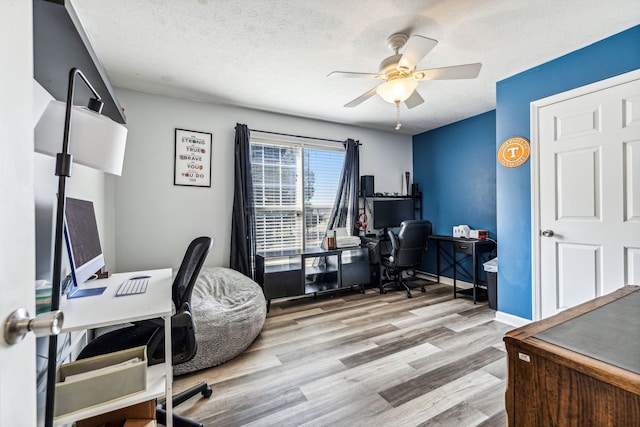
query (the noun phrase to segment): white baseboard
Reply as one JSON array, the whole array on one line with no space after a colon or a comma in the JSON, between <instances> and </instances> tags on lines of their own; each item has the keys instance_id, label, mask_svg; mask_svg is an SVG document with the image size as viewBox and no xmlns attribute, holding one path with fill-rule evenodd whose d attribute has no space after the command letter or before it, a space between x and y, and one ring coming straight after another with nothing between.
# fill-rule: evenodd
<instances>
[{"instance_id":1,"label":"white baseboard","mask_svg":"<svg viewBox=\"0 0 640 427\"><path fill-rule=\"evenodd\" d=\"M416 277L423 278L423 279L435 281L437 277L435 274L430 273L418 270L415 270L415 273Z\"/></svg>"},{"instance_id":2,"label":"white baseboard","mask_svg":"<svg viewBox=\"0 0 640 427\"><path fill-rule=\"evenodd\" d=\"M427 280L436 281L437 279L437 275L418 270L415 270L416 276ZM456 287L463 289L472 287L472 283L456 279ZM441 275L439 283L448 285L453 286L453 278L446 277Z\"/></svg>"},{"instance_id":3,"label":"white baseboard","mask_svg":"<svg viewBox=\"0 0 640 427\"><path fill-rule=\"evenodd\" d=\"M532 322L532 320L527 319L503 312L497 311L495 315L495 320L502 323L516 327L520 327L528 324ZM436 275L422 271L416 270L416 276L428 280L436 281L437 277ZM461 289L467 288L471 288L472 284L468 282L457 280L455 285ZM440 283L453 286L453 279L445 276L440 276Z\"/></svg>"},{"instance_id":4,"label":"white baseboard","mask_svg":"<svg viewBox=\"0 0 640 427\"><path fill-rule=\"evenodd\" d=\"M520 327L528 324L532 322L531 320L523 318L513 315L499 311L497 311L495 315L495 320L502 323L516 327Z\"/></svg>"}]
</instances>

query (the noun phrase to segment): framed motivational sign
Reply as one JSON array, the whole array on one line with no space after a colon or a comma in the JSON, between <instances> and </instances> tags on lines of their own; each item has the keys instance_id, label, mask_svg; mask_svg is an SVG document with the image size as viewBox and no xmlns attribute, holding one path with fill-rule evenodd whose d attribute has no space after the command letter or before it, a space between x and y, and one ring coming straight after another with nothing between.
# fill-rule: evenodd
<instances>
[{"instance_id":1,"label":"framed motivational sign","mask_svg":"<svg viewBox=\"0 0 640 427\"><path fill-rule=\"evenodd\" d=\"M174 178L174 185L211 187L212 133L200 132L175 128L175 155Z\"/></svg>"}]
</instances>

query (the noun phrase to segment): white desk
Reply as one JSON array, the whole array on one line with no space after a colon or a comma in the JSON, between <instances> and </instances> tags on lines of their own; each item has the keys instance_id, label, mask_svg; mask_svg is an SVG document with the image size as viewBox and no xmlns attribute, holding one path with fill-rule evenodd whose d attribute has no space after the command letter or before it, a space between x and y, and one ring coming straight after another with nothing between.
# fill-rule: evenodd
<instances>
[{"instance_id":1,"label":"white desk","mask_svg":"<svg viewBox=\"0 0 640 427\"><path fill-rule=\"evenodd\" d=\"M61 300L61 309L64 314L62 332L89 329L154 318L163 318L165 322L165 352L167 356L164 365L155 365L148 368L146 391L121 399L109 402L64 416L58 417L54 420L57 426L68 424L74 421L90 417L159 397L165 396L167 403L167 426L172 427L172 407L171 403L172 389L171 340L171 327L172 303L171 297L172 275L171 268L164 269L112 274L109 278L88 282L81 288L100 287L107 286L103 295L85 297L68 300L64 296ZM139 274L151 275L146 293L119 297L115 296L118 287L124 280Z\"/></svg>"}]
</instances>

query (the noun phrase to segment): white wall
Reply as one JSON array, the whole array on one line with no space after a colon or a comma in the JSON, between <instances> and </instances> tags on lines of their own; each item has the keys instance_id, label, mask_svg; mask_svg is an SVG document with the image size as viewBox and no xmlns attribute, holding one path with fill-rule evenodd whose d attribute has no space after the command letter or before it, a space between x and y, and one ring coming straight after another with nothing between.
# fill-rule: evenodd
<instances>
[{"instance_id":1,"label":"white wall","mask_svg":"<svg viewBox=\"0 0 640 427\"><path fill-rule=\"evenodd\" d=\"M34 179L36 234L36 280L52 280L53 245L55 230L55 220L57 200L58 178L55 174L55 158L44 154L34 153ZM108 213L113 204L113 196L107 183L109 178L102 172L74 163L72 167L72 176L66 180L66 196L93 201L107 270L112 269L115 264L115 249L113 224L107 221L114 215ZM33 123L34 127L49 101L54 98L40 85L34 81L34 108ZM60 135L60 143L62 149L62 135ZM63 273L68 271L65 266Z\"/></svg>"},{"instance_id":2,"label":"white wall","mask_svg":"<svg viewBox=\"0 0 640 427\"><path fill-rule=\"evenodd\" d=\"M229 261L234 163L234 128L236 123L248 124L248 128L340 140L352 138L362 142L360 169L361 175L375 175L376 192L400 192L404 171L412 171L412 144L410 136L370 130L344 125L233 107L216 105L147 94L117 88L117 95L127 114L128 140L122 177L114 177L116 262L118 271L178 266L189 242L197 236L208 235L214 238L214 246L205 265L214 266L229 266ZM175 128L213 133L212 164L212 188L173 186Z\"/></svg>"}]
</instances>

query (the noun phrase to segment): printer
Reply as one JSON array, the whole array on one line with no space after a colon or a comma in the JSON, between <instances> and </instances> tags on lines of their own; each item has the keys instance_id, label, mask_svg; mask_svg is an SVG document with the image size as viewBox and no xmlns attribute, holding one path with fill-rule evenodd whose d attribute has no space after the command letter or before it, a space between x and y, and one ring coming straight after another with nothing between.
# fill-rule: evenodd
<instances>
[{"instance_id":1,"label":"printer","mask_svg":"<svg viewBox=\"0 0 640 427\"><path fill-rule=\"evenodd\" d=\"M346 228L335 228L336 243L336 247L341 248L356 247L360 245L361 241L359 236L354 236L348 235Z\"/></svg>"}]
</instances>

